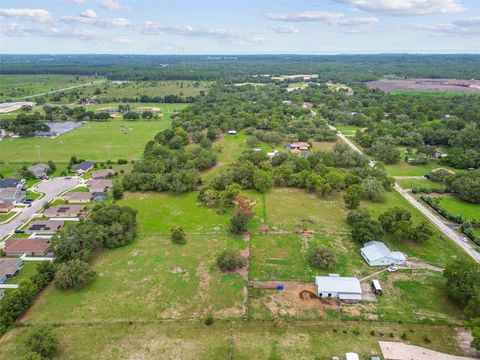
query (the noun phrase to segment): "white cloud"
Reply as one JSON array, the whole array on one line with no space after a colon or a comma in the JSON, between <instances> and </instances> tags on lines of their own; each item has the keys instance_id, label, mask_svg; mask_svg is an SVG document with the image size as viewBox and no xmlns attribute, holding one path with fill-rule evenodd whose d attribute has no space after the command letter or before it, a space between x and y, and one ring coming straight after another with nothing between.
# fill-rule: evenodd
<instances>
[{"instance_id":1,"label":"white cloud","mask_svg":"<svg viewBox=\"0 0 480 360\"><path fill-rule=\"evenodd\" d=\"M85 1L86 0L70 0L70 2L75 4L78 5L82 5Z\"/></svg>"},{"instance_id":2,"label":"white cloud","mask_svg":"<svg viewBox=\"0 0 480 360\"><path fill-rule=\"evenodd\" d=\"M43 23L52 21L53 18L49 11L45 9L33 9L25 8L21 9L17 8L10 8L6 9L0 9L0 15L7 17L13 17L26 19L37 22Z\"/></svg>"},{"instance_id":3,"label":"white cloud","mask_svg":"<svg viewBox=\"0 0 480 360\"><path fill-rule=\"evenodd\" d=\"M450 23L438 24L430 25L420 24L415 26L416 29L430 31L437 35L442 34L443 37L446 34L450 35L463 36L469 36L480 35L480 17L473 17L475 18L463 19L454 21Z\"/></svg>"},{"instance_id":4,"label":"white cloud","mask_svg":"<svg viewBox=\"0 0 480 360\"><path fill-rule=\"evenodd\" d=\"M10 36L24 36L28 37L35 36L39 36L51 38L70 39L77 39L85 41L91 41L108 43L123 44L130 43L129 39L122 38L115 36L111 36L100 32L81 29L61 29L55 26L35 27L29 27L23 24L10 22L3 24L0 29L1 33Z\"/></svg>"},{"instance_id":5,"label":"white cloud","mask_svg":"<svg viewBox=\"0 0 480 360\"><path fill-rule=\"evenodd\" d=\"M114 0L100 0L100 5L104 8L109 10L113 10L128 9L129 7L125 5L124 5L118 1Z\"/></svg>"},{"instance_id":6,"label":"white cloud","mask_svg":"<svg viewBox=\"0 0 480 360\"><path fill-rule=\"evenodd\" d=\"M249 34L239 33L231 30L218 28L195 28L189 25L165 25L151 21L145 21L137 27L141 34L154 35L161 33L166 33L184 36L207 38L212 38L224 41L232 41L238 44L257 43L263 43L267 40L260 36L253 34Z\"/></svg>"},{"instance_id":7,"label":"white cloud","mask_svg":"<svg viewBox=\"0 0 480 360\"><path fill-rule=\"evenodd\" d=\"M81 13L80 12L80 16L87 18L96 18L97 16L97 15L95 11L91 9L87 9L87 10Z\"/></svg>"},{"instance_id":8,"label":"white cloud","mask_svg":"<svg viewBox=\"0 0 480 360\"><path fill-rule=\"evenodd\" d=\"M275 32L278 33L285 34L298 33L299 31L299 29L292 25L287 25L289 26L270 26L270 29Z\"/></svg>"},{"instance_id":9,"label":"white cloud","mask_svg":"<svg viewBox=\"0 0 480 360\"><path fill-rule=\"evenodd\" d=\"M101 19L94 17L90 17L86 16L83 12L80 16L65 16L60 18L60 21L67 24L77 23L97 26L104 27L127 27L131 25L131 22L127 19L123 18Z\"/></svg>"},{"instance_id":10,"label":"white cloud","mask_svg":"<svg viewBox=\"0 0 480 360\"><path fill-rule=\"evenodd\" d=\"M467 9L457 0L337 0L335 1L353 5L360 10L380 14L397 16L422 15L456 13L464 11Z\"/></svg>"},{"instance_id":11,"label":"white cloud","mask_svg":"<svg viewBox=\"0 0 480 360\"><path fill-rule=\"evenodd\" d=\"M362 25L373 24L378 22L378 18L374 17L358 17L348 18L345 14L339 13L316 11L309 11L309 12L282 14L266 13L265 17L271 20L277 21L292 22L322 22L334 25L349 26L355 26Z\"/></svg>"}]
</instances>

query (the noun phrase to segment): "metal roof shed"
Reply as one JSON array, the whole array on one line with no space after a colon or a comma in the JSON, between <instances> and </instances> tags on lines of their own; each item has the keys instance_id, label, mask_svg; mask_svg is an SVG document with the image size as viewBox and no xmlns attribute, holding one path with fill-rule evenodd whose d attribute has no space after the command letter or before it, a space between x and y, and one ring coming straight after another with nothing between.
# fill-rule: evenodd
<instances>
[{"instance_id":1,"label":"metal roof shed","mask_svg":"<svg viewBox=\"0 0 480 360\"><path fill-rule=\"evenodd\" d=\"M358 301L362 300L362 291L360 283L358 279L354 277L341 277L337 274L329 274L329 276L315 276L315 283L317 287L317 294L319 297L336 298L343 300L351 300Z\"/></svg>"}]
</instances>

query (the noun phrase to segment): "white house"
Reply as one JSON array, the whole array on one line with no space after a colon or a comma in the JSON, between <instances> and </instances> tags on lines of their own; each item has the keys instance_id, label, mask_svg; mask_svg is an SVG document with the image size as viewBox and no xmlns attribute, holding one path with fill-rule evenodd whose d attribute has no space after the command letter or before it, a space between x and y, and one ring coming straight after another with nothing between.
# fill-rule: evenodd
<instances>
[{"instance_id":1,"label":"white house","mask_svg":"<svg viewBox=\"0 0 480 360\"><path fill-rule=\"evenodd\" d=\"M362 291L360 283L358 279L354 277L342 277L337 274L330 274L327 276L315 276L315 283L317 287L317 293L318 297L332 298L336 298L342 300L358 301L362 300Z\"/></svg>"},{"instance_id":2,"label":"white house","mask_svg":"<svg viewBox=\"0 0 480 360\"><path fill-rule=\"evenodd\" d=\"M398 265L402 265L406 263L406 259L405 255L401 252L395 251L391 251L384 243L377 241L371 241L364 244L364 246L361 250L361 255L370 266L381 266Z\"/></svg>"}]
</instances>

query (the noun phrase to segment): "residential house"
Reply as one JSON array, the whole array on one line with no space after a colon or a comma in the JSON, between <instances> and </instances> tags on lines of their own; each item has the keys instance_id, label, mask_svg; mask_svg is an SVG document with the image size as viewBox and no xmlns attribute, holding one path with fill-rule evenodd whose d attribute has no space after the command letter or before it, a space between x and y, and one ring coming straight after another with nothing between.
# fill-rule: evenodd
<instances>
[{"instance_id":1,"label":"residential house","mask_svg":"<svg viewBox=\"0 0 480 360\"><path fill-rule=\"evenodd\" d=\"M327 276L315 276L315 283L317 287L317 293L318 297L331 298L336 298L340 300L351 301L358 301L362 300L362 291L360 283L358 279L354 277L342 277L337 274L330 274Z\"/></svg>"},{"instance_id":2,"label":"residential house","mask_svg":"<svg viewBox=\"0 0 480 360\"><path fill-rule=\"evenodd\" d=\"M26 233L33 234L33 233L40 234L52 234L56 233L63 227L64 223L63 221L59 220L37 220L30 224L30 225L26 231Z\"/></svg>"},{"instance_id":3,"label":"residential house","mask_svg":"<svg viewBox=\"0 0 480 360\"><path fill-rule=\"evenodd\" d=\"M401 252L395 251L391 251L383 242L375 241L371 241L364 244L364 246L361 250L361 255L370 266L383 266L398 265L402 265L406 263L406 259L405 255Z\"/></svg>"},{"instance_id":4,"label":"residential house","mask_svg":"<svg viewBox=\"0 0 480 360\"><path fill-rule=\"evenodd\" d=\"M79 216L84 209L84 205L59 205L57 206L52 206L45 210L43 215L48 218L75 218Z\"/></svg>"},{"instance_id":5,"label":"residential house","mask_svg":"<svg viewBox=\"0 0 480 360\"><path fill-rule=\"evenodd\" d=\"M44 238L14 238L7 240L5 247L5 254L8 256L22 256L23 254L27 254L27 256L45 256L51 244L50 238Z\"/></svg>"},{"instance_id":6,"label":"residential house","mask_svg":"<svg viewBox=\"0 0 480 360\"><path fill-rule=\"evenodd\" d=\"M73 169L70 171L75 173L78 175L82 175L84 174L94 167L95 163L87 161L83 161L83 162L79 164Z\"/></svg>"},{"instance_id":7,"label":"residential house","mask_svg":"<svg viewBox=\"0 0 480 360\"><path fill-rule=\"evenodd\" d=\"M114 170L110 169L101 169L103 170L99 170L92 173L91 178L94 179L103 179L112 177L116 175L116 173Z\"/></svg>"},{"instance_id":8,"label":"residential house","mask_svg":"<svg viewBox=\"0 0 480 360\"><path fill-rule=\"evenodd\" d=\"M28 171L32 173L35 178L40 179L44 179L48 178L48 172L50 171L50 167L46 164L40 163L35 165L34 165L27 168Z\"/></svg>"},{"instance_id":9,"label":"residential house","mask_svg":"<svg viewBox=\"0 0 480 360\"><path fill-rule=\"evenodd\" d=\"M69 192L71 193L67 193L64 197L64 200L68 203L87 203L92 201L93 197L92 193L88 192Z\"/></svg>"},{"instance_id":10,"label":"residential house","mask_svg":"<svg viewBox=\"0 0 480 360\"><path fill-rule=\"evenodd\" d=\"M14 206L13 202L9 201L0 200L0 213L8 213L12 210Z\"/></svg>"},{"instance_id":11,"label":"residential house","mask_svg":"<svg viewBox=\"0 0 480 360\"><path fill-rule=\"evenodd\" d=\"M274 152L268 152L267 155L269 157L270 161L271 159L279 154L279 151L277 150L272 151Z\"/></svg>"},{"instance_id":12,"label":"residential house","mask_svg":"<svg viewBox=\"0 0 480 360\"><path fill-rule=\"evenodd\" d=\"M87 184L91 193L105 193L108 189L112 187L113 183L112 180L104 179L100 179L96 180L90 180Z\"/></svg>"},{"instance_id":13,"label":"residential house","mask_svg":"<svg viewBox=\"0 0 480 360\"><path fill-rule=\"evenodd\" d=\"M293 142L291 143L286 145L286 148L292 150L296 149L302 151L306 151L310 149L310 145L308 143L304 142Z\"/></svg>"},{"instance_id":14,"label":"residential house","mask_svg":"<svg viewBox=\"0 0 480 360\"><path fill-rule=\"evenodd\" d=\"M23 202L26 198L25 194L22 190L21 188L17 188L10 187L6 188L0 188L0 201L7 202L15 203L19 203Z\"/></svg>"},{"instance_id":15,"label":"residential house","mask_svg":"<svg viewBox=\"0 0 480 360\"><path fill-rule=\"evenodd\" d=\"M0 284L2 284L9 278L11 278L17 275L22 266L22 260L18 258L0 258Z\"/></svg>"},{"instance_id":16,"label":"residential house","mask_svg":"<svg viewBox=\"0 0 480 360\"><path fill-rule=\"evenodd\" d=\"M12 179L8 178L6 179L0 180L0 189L7 188L20 188L20 189L25 185L26 181L23 179L20 180L16 179Z\"/></svg>"}]
</instances>

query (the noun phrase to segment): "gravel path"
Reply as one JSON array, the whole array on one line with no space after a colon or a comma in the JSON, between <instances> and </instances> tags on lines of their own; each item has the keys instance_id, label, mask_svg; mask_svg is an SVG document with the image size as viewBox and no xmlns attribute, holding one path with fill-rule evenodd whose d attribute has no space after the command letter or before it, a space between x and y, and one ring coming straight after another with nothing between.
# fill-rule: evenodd
<instances>
[{"instance_id":1,"label":"gravel path","mask_svg":"<svg viewBox=\"0 0 480 360\"><path fill-rule=\"evenodd\" d=\"M400 342L389 342L379 341L379 344L384 357L387 360L476 360L473 358L451 355L431 350L417 346L412 345L408 345Z\"/></svg>"}]
</instances>

